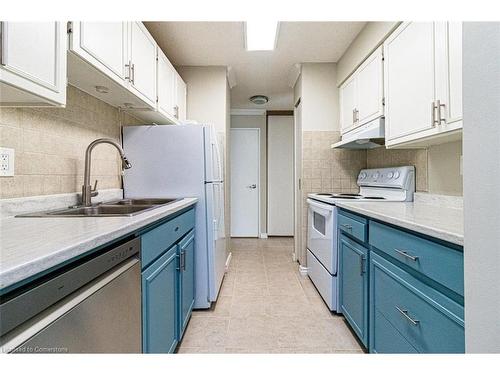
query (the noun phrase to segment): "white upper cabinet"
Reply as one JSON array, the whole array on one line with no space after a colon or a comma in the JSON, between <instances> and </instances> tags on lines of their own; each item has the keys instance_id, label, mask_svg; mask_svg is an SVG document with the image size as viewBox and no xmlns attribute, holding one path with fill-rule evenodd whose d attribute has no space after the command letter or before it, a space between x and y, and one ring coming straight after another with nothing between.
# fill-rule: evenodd
<instances>
[{"instance_id":1,"label":"white upper cabinet","mask_svg":"<svg viewBox=\"0 0 500 375\"><path fill-rule=\"evenodd\" d=\"M355 127L356 123L356 80L354 76L352 76L341 86L340 91L340 108L341 128L341 132L344 133L350 130Z\"/></svg>"},{"instance_id":2,"label":"white upper cabinet","mask_svg":"<svg viewBox=\"0 0 500 375\"><path fill-rule=\"evenodd\" d=\"M357 119L359 126L383 115L383 61L382 48L380 47L358 68L356 76L357 106Z\"/></svg>"},{"instance_id":3,"label":"white upper cabinet","mask_svg":"<svg viewBox=\"0 0 500 375\"><path fill-rule=\"evenodd\" d=\"M162 51L158 47L158 67L157 65L158 73L157 77L158 97L158 111L171 118L175 118L175 111L176 101L175 96L177 95L176 90L176 72L174 68Z\"/></svg>"},{"instance_id":4,"label":"white upper cabinet","mask_svg":"<svg viewBox=\"0 0 500 375\"><path fill-rule=\"evenodd\" d=\"M0 89L2 93L0 100L0 106L64 106L66 102L66 29L58 22L1 22L0 64Z\"/></svg>"},{"instance_id":5,"label":"white upper cabinet","mask_svg":"<svg viewBox=\"0 0 500 375\"><path fill-rule=\"evenodd\" d=\"M175 98L176 102L175 109L175 117L180 121L186 121L186 109L187 105L186 103L187 91L187 87L181 76L175 71L176 77L176 94Z\"/></svg>"},{"instance_id":6,"label":"white upper cabinet","mask_svg":"<svg viewBox=\"0 0 500 375\"><path fill-rule=\"evenodd\" d=\"M382 116L384 112L383 101L383 61L382 48L380 47L367 58L362 64L348 79L340 88L340 108L341 132L345 133L355 128Z\"/></svg>"},{"instance_id":7,"label":"white upper cabinet","mask_svg":"<svg viewBox=\"0 0 500 375\"><path fill-rule=\"evenodd\" d=\"M156 102L156 53L157 47L155 41L141 22L131 22L130 27L130 60L127 66L130 72L128 74L132 89L136 91L145 101L154 106Z\"/></svg>"},{"instance_id":8,"label":"white upper cabinet","mask_svg":"<svg viewBox=\"0 0 500 375\"><path fill-rule=\"evenodd\" d=\"M72 32L73 36L70 40L70 49L74 52L84 57L87 61L112 78L125 83L125 66L127 63L127 51L126 47L127 35L127 22L74 22Z\"/></svg>"},{"instance_id":9,"label":"white upper cabinet","mask_svg":"<svg viewBox=\"0 0 500 375\"><path fill-rule=\"evenodd\" d=\"M384 72L386 147L401 147L424 146L456 139L443 137L453 131L461 129L462 110L461 105L461 24L441 22L404 22L384 43ZM457 136L457 132L453 132L453 136Z\"/></svg>"}]
</instances>

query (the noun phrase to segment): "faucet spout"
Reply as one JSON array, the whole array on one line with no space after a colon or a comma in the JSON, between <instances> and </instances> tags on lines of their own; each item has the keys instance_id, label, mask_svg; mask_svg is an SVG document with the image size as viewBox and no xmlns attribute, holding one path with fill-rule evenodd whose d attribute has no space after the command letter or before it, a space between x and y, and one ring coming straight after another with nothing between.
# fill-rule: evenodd
<instances>
[{"instance_id":1,"label":"faucet spout","mask_svg":"<svg viewBox=\"0 0 500 375\"><path fill-rule=\"evenodd\" d=\"M91 197L98 195L96 188L92 189L90 182L91 160L91 155L93 150L95 146L102 143L106 143L111 145L115 147L119 153L122 161L122 169L128 169L132 167L132 166L125 155L123 150L119 143L114 140L110 138L101 138L97 139L90 143L86 150L85 157L84 180L82 188L82 204L85 206L91 206Z\"/></svg>"}]
</instances>

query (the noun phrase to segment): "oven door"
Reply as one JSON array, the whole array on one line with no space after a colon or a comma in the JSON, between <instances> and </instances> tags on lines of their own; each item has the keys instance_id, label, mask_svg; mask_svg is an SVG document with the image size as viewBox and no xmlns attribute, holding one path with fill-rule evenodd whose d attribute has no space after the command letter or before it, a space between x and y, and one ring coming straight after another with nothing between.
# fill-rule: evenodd
<instances>
[{"instance_id":1,"label":"oven door","mask_svg":"<svg viewBox=\"0 0 500 375\"><path fill-rule=\"evenodd\" d=\"M336 275L337 271L337 253L335 244L336 242L336 206L319 202L311 199L307 199L308 207L308 224L307 247L332 275Z\"/></svg>"}]
</instances>

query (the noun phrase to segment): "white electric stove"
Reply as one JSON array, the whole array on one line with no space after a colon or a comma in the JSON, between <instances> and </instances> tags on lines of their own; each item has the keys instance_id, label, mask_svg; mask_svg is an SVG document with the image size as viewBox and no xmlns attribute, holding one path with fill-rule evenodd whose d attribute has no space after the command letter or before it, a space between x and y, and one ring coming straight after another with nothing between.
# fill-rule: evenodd
<instances>
[{"instance_id":1,"label":"white electric stove","mask_svg":"<svg viewBox=\"0 0 500 375\"><path fill-rule=\"evenodd\" d=\"M380 202L413 201L413 196L415 189L415 168L411 166L361 170L358 176L357 184L360 188L358 193L316 193L308 194L308 222L307 245L307 261L308 275L322 296L331 311L339 312L338 269L337 207L335 203L341 201L359 202L374 201Z\"/></svg>"}]
</instances>

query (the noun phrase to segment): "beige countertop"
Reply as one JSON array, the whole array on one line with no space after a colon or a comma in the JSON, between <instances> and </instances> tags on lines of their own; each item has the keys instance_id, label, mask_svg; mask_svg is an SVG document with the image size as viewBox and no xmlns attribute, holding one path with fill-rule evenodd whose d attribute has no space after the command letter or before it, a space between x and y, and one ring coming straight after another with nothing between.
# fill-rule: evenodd
<instances>
[{"instance_id":1,"label":"beige countertop","mask_svg":"<svg viewBox=\"0 0 500 375\"><path fill-rule=\"evenodd\" d=\"M174 203L164 206L130 217L90 217L80 218L76 217L60 218L45 217L41 218L20 218L10 217L0 220L0 290L45 271L125 235L192 205L197 202L197 198L185 198Z\"/></svg>"},{"instance_id":2,"label":"beige countertop","mask_svg":"<svg viewBox=\"0 0 500 375\"><path fill-rule=\"evenodd\" d=\"M463 214L463 209L455 208L416 202L336 202L336 206L344 209L407 229L458 245L463 246L464 231Z\"/></svg>"}]
</instances>

